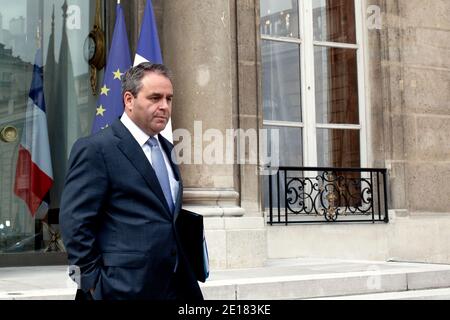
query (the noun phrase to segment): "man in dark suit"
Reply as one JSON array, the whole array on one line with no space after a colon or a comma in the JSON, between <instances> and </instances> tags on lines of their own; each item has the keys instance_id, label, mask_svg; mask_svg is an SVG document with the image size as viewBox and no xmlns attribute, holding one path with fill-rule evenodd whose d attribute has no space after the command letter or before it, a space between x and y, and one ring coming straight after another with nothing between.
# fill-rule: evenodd
<instances>
[{"instance_id":1,"label":"man in dark suit","mask_svg":"<svg viewBox=\"0 0 450 320\"><path fill-rule=\"evenodd\" d=\"M192 270L186 259L175 223L181 209L183 188L179 170L171 158L172 144L159 134L165 127L171 115L173 87L167 67L157 64L143 63L127 71L122 80L122 89L125 112L112 126L90 137L79 139L73 146L69 161L69 167L61 202L60 225L70 264L80 268L81 290L96 299L141 299L202 300L203 296Z\"/></svg>"}]
</instances>

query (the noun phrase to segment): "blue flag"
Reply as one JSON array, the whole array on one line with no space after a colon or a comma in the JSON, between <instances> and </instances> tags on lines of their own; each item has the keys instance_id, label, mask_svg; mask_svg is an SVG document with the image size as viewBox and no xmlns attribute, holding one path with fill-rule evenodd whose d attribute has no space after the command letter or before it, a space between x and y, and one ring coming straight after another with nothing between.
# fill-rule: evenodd
<instances>
[{"instance_id":1,"label":"blue flag","mask_svg":"<svg viewBox=\"0 0 450 320\"><path fill-rule=\"evenodd\" d=\"M134 64L135 66L143 62L149 62L153 63L162 64L163 63L160 46L156 23L153 9L152 5L151 0L147 0L142 24L136 52Z\"/></svg>"},{"instance_id":2,"label":"blue flag","mask_svg":"<svg viewBox=\"0 0 450 320\"><path fill-rule=\"evenodd\" d=\"M139 38L135 56L134 65L135 66L143 62L149 62L153 63L162 64L163 62L155 18L151 0L147 0L142 24ZM172 127L171 119L170 118L165 128L161 133L163 136L171 142L173 142L173 138Z\"/></svg>"},{"instance_id":3,"label":"blue flag","mask_svg":"<svg viewBox=\"0 0 450 320\"><path fill-rule=\"evenodd\" d=\"M107 61L103 84L98 102L92 129L92 133L97 132L109 126L118 118L122 115L124 111L123 98L121 92L121 79L124 74L131 66L131 62L128 39L127 37L124 16L120 4L117 4L116 13L116 19L111 46Z\"/></svg>"}]
</instances>

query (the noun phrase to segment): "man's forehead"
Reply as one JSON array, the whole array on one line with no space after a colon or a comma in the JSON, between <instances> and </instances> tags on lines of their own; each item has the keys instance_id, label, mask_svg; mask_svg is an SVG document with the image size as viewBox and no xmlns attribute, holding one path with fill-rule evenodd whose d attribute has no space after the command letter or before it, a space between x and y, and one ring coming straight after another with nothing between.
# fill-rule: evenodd
<instances>
[{"instance_id":1,"label":"man's forehead","mask_svg":"<svg viewBox=\"0 0 450 320\"><path fill-rule=\"evenodd\" d=\"M162 90L166 91L169 90L173 90L173 86L171 80L166 77L162 75L156 74L150 74L145 76L142 80L142 84L148 88L154 88L151 90ZM159 88L161 89L156 89Z\"/></svg>"},{"instance_id":2,"label":"man's forehead","mask_svg":"<svg viewBox=\"0 0 450 320\"><path fill-rule=\"evenodd\" d=\"M153 90L147 94L149 95L166 96L173 96L173 91L168 92L168 91Z\"/></svg>"},{"instance_id":3,"label":"man's forehead","mask_svg":"<svg viewBox=\"0 0 450 320\"><path fill-rule=\"evenodd\" d=\"M163 81L161 82L167 81L171 83L172 85L172 80L167 76L163 74L154 71L150 71L146 72L142 80L147 79L154 81Z\"/></svg>"}]
</instances>

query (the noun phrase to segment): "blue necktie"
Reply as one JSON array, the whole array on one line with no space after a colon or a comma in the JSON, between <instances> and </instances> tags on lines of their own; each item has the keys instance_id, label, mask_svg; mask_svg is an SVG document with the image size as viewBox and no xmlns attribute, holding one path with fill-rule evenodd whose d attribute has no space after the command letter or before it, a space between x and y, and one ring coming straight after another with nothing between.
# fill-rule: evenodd
<instances>
[{"instance_id":1,"label":"blue necktie","mask_svg":"<svg viewBox=\"0 0 450 320\"><path fill-rule=\"evenodd\" d=\"M168 174L163 155L159 146L158 142L155 137L150 137L147 143L151 146L151 153L152 165L155 172L158 178L160 185L162 189L167 203L172 214L174 211L174 205L170 186Z\"/></svg>"}]
</instances>

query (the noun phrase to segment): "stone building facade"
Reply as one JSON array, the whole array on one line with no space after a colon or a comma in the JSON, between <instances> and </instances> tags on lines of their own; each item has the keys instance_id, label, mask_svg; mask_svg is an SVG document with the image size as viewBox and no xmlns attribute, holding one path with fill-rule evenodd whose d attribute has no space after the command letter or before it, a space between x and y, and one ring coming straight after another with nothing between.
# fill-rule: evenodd
<instances>
[{"instance_id":1,"label":"stone building facade","mask_svg":"<svg viewBox=\"0 0 450 320\"><path fill-rule=\"evenodd\" d=\"M180 167L185 187L184 208L204 214L210 261L213 269L219 269L262 266L267 259L306 257L450 263L450 186L450 106L450 2L446 0L315 0L310 1L282 0L153 0L164 62L173 71L175 93L172 123L174 129L190 133L191 141L177 140L190 146L192 163L182 163ZM263 71L267 57L262 54L268 40L301 47L299 79L303 87L299 94L304 112L315 107L309 103L321 93L316 89L326 77L314 67L314 60L321 48L351 50L355 52L345 56L348 64L357 61L356 84L360 123L341 126L359 131L357 160L361 167L387 169L389 223L319 223L295 225L268 225L267 220L267 182L261 171L261 132L275 122L265 116L267 75ZM353 26L356 35L351 35L347 15L338 24L343 26L348 38L357 37L353 44L314 38L317 19L310 21L320 7L349 9L355 20ZM300 166L319 166L322 147L317 135L315 147L310 145L309 135L324 128L341 128L333 124L325 126L308 125L303 118L300 150L286 150L287 162ZM146 0L121 1L124 10L131 52L135 50ZM227 137L228 131L244 133L257 132L256 139L249 143L232 135L234 143L224 142L222 149L233 161L206 161L202 156L215 137ZM278 2L292 9L291 18L284 20L291 27L295 22L299 36L268 33L262 27L273 14ZM104 0L104 15L107 43L111 39L115 18L116 0ZM256 162L239 162L239 156L257 158ZM286 16L286 12L280 9L275 13ZM286 127L295 127L291 120ZM344 156L351 149L342 149ZM295 158L296 151L301 160Z\"/></svg>"},{"instance_id":2,"label":"stone building facade","mask_svg":"<svg viewBox=\"0 0 450 320\"><path fill-rule=\"evenodd\" d=\"M445 0L411 1L395 0L373 1L362 1L360 18L363 26L366 112L367 136L367 167L388 168L388 194L390 222L386 224L326 224L291 226L267 226L264 219L262 181L255 165L184 165L182 170L187 189L184 197L186 205L204 213L212 263L216 268L254 266L260 265L269 258L316 257L360 259L372 259L445 263L450 263L450 209L448 180L450 176L450 19L450 3ZM193 131L193 121L202 120L204 128L215 128L223 131L229 128L263 128L260 23L260 1L182 1L154 1L161 32L165 61L177 76L175 82L176 93L173 128L186 128ZM376 13L370 8L379 8L381 16L374 22L382 23L377 29L369 26Z\"/></svg>"}]
</instances>

